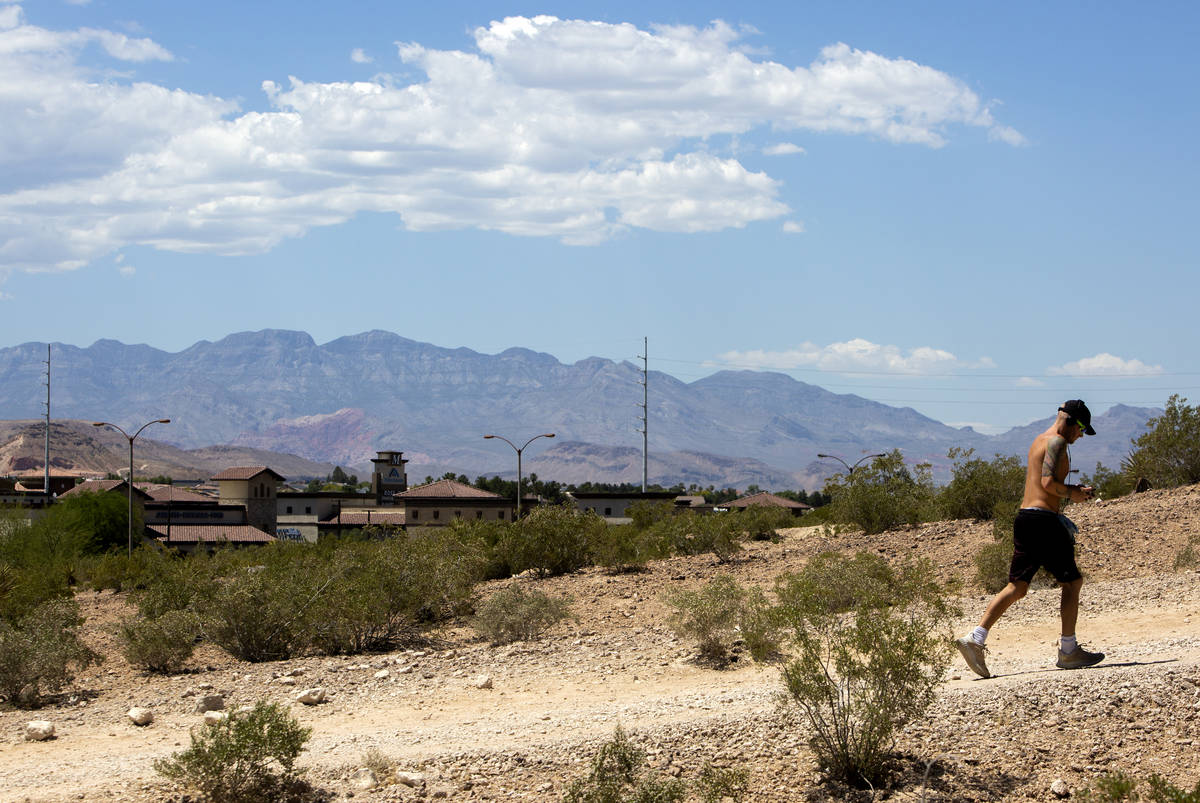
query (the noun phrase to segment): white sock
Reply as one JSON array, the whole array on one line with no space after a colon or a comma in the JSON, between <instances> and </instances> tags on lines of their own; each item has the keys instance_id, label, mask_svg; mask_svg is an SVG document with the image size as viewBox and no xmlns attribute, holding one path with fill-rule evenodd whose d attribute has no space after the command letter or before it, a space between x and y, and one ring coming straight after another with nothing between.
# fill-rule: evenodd
<instances>
[{"instance_id":1,"label":"white sock","mask_svg":"<svg viewBox=\"0 0 1200 803\"><path fill-rule=\"evenodd\" d=\"M1074 651L1077 646L1077 640L1076 635L1060 636L1060 648L1062 652L1068 654Z\"/></svg>"},{"instance_id":2,"label":"white sock","mask_svg":"<svg viewBox=\"0 0 1200 803\"><path fill-rule=\"evenodd\" d=\"M968 637L970 638L976 643L981 646L985 645L986 640L989 630L981 626L976 626Z\"/></svg>"}]
</instances>

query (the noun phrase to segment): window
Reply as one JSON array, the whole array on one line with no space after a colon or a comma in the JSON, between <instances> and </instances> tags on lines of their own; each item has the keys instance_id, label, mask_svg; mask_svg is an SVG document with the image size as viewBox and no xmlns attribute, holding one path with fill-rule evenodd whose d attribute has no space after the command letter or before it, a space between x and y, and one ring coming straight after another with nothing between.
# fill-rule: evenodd
<instances>
[{"instance_id":1,"label":"window","mask_svg":"<svg viewBox=\"0 0 1200 803\"><path fill-rule=\"evenodd\" d=\"M306 514L311 514L312 510L311 506L306 506L305 509Z\"/></svg>"},{"instance_id":2,"label":"window","mask_svg":"<svg viewBox=\"0 0 1200 803\"><path fill-rule=\"evenodd\" d=\"M505 514L503 510L502 510L498 512L498 517L501 521L505 519Z\"/></svg>"},{"instance_id":3,"label":"window","mask_svg":"<svg viewBox=\"0 0 1200 803\"><path fill-rule=\"evenodd\" d=\"M437 520L440 516L440 511L435 509L432 514L433 519Z\"/></svg>"},{"instance_id":4,"label":"window","mask_svg":"<svg viewBox=\"0 0 1200 803\"><path fill-rule=\"evenodd\" d=\"M419 510L412 510L411 512L411 516L414 521L418 519L419 519Z\"/></svg>"},{"instance_id":5,"label":"window","mask_svg":"<svg viewBox=\"0 0 1200 803\"><path fill-rule=\"evenodd\" d=\"M476 513L476 518L478 519L482 519L483 514L483 510L477 510Z\"/></svg>"},{"instance_id":6,"label":"window","mask_svg":"<svg viewBox=\"0 0 1200 803\"><path fill-rule=\"evenodd\" d=\"M292 505L291 507L290 505L286 507L286 514L291 515L293 511Z\"/></svg>"},{"instance_id":7,"label":"window","mask_svg":"<svg viewBox=\"0 0 1200 803\"><path fill-rule=\"evenodd\" d=\"M454 516L457 520L458 519L462 518L462 512L461 510L457 510L455 511L454 512Z\"/></svg>"},{"instance_id":8,"label":"window","mask_svg":"<svg viewBox=\"0 0 1200 803\"><path fill-rule=\"evenodd\" d=\"M611 516L612 514L612 508L610 507L606 507L605 510L604 515L607 516Z\"/></svg>"}]
</instances>

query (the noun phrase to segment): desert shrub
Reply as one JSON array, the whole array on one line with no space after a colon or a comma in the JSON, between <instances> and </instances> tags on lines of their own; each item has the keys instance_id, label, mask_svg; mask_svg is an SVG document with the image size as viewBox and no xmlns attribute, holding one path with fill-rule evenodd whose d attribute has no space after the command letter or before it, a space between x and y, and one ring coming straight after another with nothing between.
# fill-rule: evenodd
<instances>
[{"instance_id":1,"label":"desert shrub","mask_svg":"<svg viewBox=\"0 0 1200 803\"><path fill-rule=\"evenodd\" d=\"M1109 773L1096 780L1091 787L1080 792L1077 799L1091 803L1117 803L1117 801L1151 801L1155 803L1200 803L1200 781L1190 791L1175 786L1167 780L1155 773L1146 780L1147 790L1140 789L1140 780L1134 777L1118 771L1114 773Z\"/></svg>"},{"instance_id":2,"label":"desert shrub","mask_svg":"<svg viewBox=\"0 0 1200 803\"><path fill-rule=\"evenodd\" d=\"M47 601L70 596L78 554L78 534L45 525L43 520L31 524L18 508L0 509L0 568L6 578L0 586L0 618L12 624Z\"/></svg>"},{"instance_id":3,"label":"desert shrub","mask_svg":"<svg viewBox=\"0 0 1200 803\"><path fill-rule=\"evenodd\" d=\"M169 611L185 610L191 606L193 598L216 583L219 571L216 562L203 553L181 556L146 549L141 554L145 563L142 576L130 597L137 604L141 617L156 618Z\"/></svg>"},{"instance_id":4,"label":"desert shrub","mask_svg":"<svg viewBox=\"0 0 1200 803\"><path fill-rule=\"evenodd\" d=\"M1015 507L1019 505L1024 490L1025 468L1016 457L997 455L989 462L974 456L974 449L951 448L947 457L954 461L953 478L939 493L939 503L948 518L984 520L991 519L998 505L1006 504Z\"/></svg>"},{"instance_id":5,"label":"desert shrub","mask_svg":"<svg viewBox=\"0 0 1200 803\"><path fill-rule=\"evenodd\" d=\"M696 782L696 791L704 803L722 803L727 800L737 803L745 799L748 789L748 771L743 767L720 768L715 766L710 762L706 762Z\"/></svg>"},{"instance_id":6,"label":"desert shrub","mask_svg":"<svg viewBox=\"0 0 1200 803\"><path fill-rule=\"evenodd\" d=\"M632 743L622 728L617 727L611 740L601 746L586 777L577 779L569 786L564 798L565 803L671 803L684 800L687 788L681 781L651 772L647 766L645 752Z\"/></svg>"},{"instance_id":7,"label":"desert shrub","mask_svg":"<svg viewBox=\"0 0 1200 803\"><path fill-rule=\"evenodd\" d=\"M1154 488L1167 488L1200 482L1200 408L1188 406L1185 399L1174 393L1168 400L1163 414L1147 421L1147 431L1133 441L1134 449L1124 461L1122 469L1131 482L1144 477Z\"/></svg>"},{"instance_id":8,"label":"desert shrub","mask_svg":"<svg viewBox=\"0 0 1200 803\"><path fill-rule=\"evenodd\" d=\"M221 647L240 660L255 662L286 659L302 653L308 648L313 634L306 619L314 602L324 593L328 593L338 567L323 562L302 560L303 545L280 544L257 550L255 556L261 560L261 565L234 567L231 574L219 578L192 601L201 615L202 631L207 639Z\"/></svg>"},{"instance_id":9,"label":"desert shrub","mask_svg":"<svg viewBox=\"0 0 1200 803\"><path fill-rule=\"evenodd\" d=\"M589 545L598 529L609 526L594 512L581 512L568 505L538 507L508 530L503 549L515 574L532 569L539 577L571 573L590 563Z\"/></svg>"},{"instance_id":10,"label":"desert shrub","mask_svg":"<svg viewBox=\"0 0 1200 803\"><path fill-rule=\"evenodd\" d=\"M753 586L747 590L738 612L737 626L747 650L755 661L763 661L779 652L781 637L780 619L778 613L768 600L760 586Z\"/></svg>"},{"instance_id":11,"label":"desert shrub","mask_svg":"<svg viewBox=\"0 0 1200 803\"><path fill-rule=\"evenodd\" d=\"M888 750L897 731L927 710L949 662L949 628L957 612L949 605L929 563L913 561L895 567L878 565L879 557L862 552L853 558L827 559L818 572L807 566L800 573L780 578L777 591L794 657L785 664L783 675L788 699L797 706L812 729L811 744L820 762L832 776L856 784L877 783L883 774ZM844 607L846 599L854 599L849 611ZM872 568L866 576L863 566Z\"/></svg>"},{"instance_id":12,"label":"desert shrub","mask_svg":"<svg viewBox=\"0 0 1200 803\"><path fill-rule=\"evenodd\" d=\"M494 644L505 644L521 640L533 640L562 620L570 616L570 599L551 597L537 590L526 590L519 586L514 585L492 595L480 605L472 622L476 630Z\"/></svg>"},{"instance_id":13,"label":"desert shrub","mask_svg":"<svg viewBox=\"0 0 1200 803\"><path fill-rule=\"evenodd\" d=\"M1130 494L1133 490L1133 482L1128 475L1121 471L1114 471L1097 462L1095 472L1090 476L1084 475L1080 480L1080 484L1093 486L1096 499L1112 499Z\"/></svg>"},{"instance_id":14,"label":"desert shrub","mask_svg":"<svg viewBox=\"0 0 1200 803\"><path fill-rule=\"evenodd\" d=\"M231 802L287 799L289 784L296 778L295 763L311 733L311 729L302 726L278 703L259 701L251 710L233 712L223 721L214 725L200 725L192 730L190 747L168 758L155 761L154 769L166 778L204 793L210 800Z\"/></svg>"},{"instance_id":15,"label":"desert shrub","mask_svg":"<svg viewBox=\"0 0 1200 803\"><path fill-rule=\"evenodd\" d=\"M663 520L675 514L674 506L670 501L656 502L645 500L630 505L627 510L627 514L630 518L633 526L640 530L648 529L658 522Z\"/></svg>"},{"instance_id":16,"label":"desert shrub","mask_svg":"<svg viewBox=\"0 0 1200 803\"><path fill-rule=\"evenodd\" d=\"M754 505L736 514L736 523L743 532L748 540L778 540L778 530L797 526L798 521L788 509L772 506Z\"/></svg>"},{"instance_id":17,"label":"desert shrub","mask_svg":"<svg viewBox=\"0 0 1200 803\"><path fill-rule=\"evenodd\" d=\"M158 550L142 545L135 548L131 555L124 549L111 549L103 554L83 558L79 565L79 579L95 590L111 589L115 591L127 591L143 588L153 580L158 571L158 564L168 557Z\"/></svg>"},{"instance_id":18,"label":"desert shrub","mask_svg":"<svg viewBox=\"0 0 1200 803\"><path fill-rule=\"evenodd\" d=\"M117 634L122 653L129 663L157 673L175 673L180 671L193 653L200 630L197 616L190 611L171 610L154 619L134 617L125 620L118 627Z\"/></svg>"},{"instance_id":19,"label":"desert shrub","mask_svg":"<svg viewBox=\"0 0 1200 803\"><path fill-rule=\"evenodd\" d=\"M514 571L504 546L507 542L508 531L517 525L506 521L473 519L455 519L445 529L463 544L475 548L483 559L481 566L481 577L486 580L507 578L513 575ZM409 532L415 534L414 529Z\"/></svg>"},{"instance_id":20,"label":"desert shrub","mask_svg":"<svg viewBox=\"0 0 1200 803\"><path fill-rule=\"evenodd\" d=\"M80 554L96 555L112 549L128 550L130 529L128 521L129 507L126 496L107 492L85 492L73 494L60 499L48 509L39 524L64 532L71 533ZM140 541L137 535L143 529L139 505L133 505L134 520L132 529L135 547Z\"/></svg>"},{"instance_id":21,"label":"desert shrub","mask_svg":"<svg viewBox=\"0 0 1200 803\"><path fill-rule=\"evenodd\" d=\"M74 678L74 670L99 662L100 657L79 640L78 627L82 624L77 605L73 600L58 599L44 602L12 624L0 619L0 695L11 704L21 707L36 707L45 694L58 691Z\"/></svg>"},{"instance_id":22,"label":"desert shrub","mask_svg":"<svg viewBox=\"0 0 1200 803\"><path fill-rule=\"evenodd\" d=\"M649 560L666 556L670 551L664 548L661 541L655 539L652 533L629 524L608 525L602 530L597 528L591 531L592 538L589 549L593 563L613 573L636 571L644 568Z\"/></svg>"},{"instance_id":23,"label":"desert shrub","mask_svg":"<svg viewBox=\"0 0 1200 803\"><path fill-rule=\"evenodd\" d=\"M836 475L825 487L832 498L830 515L834 521L855 525L868 534L878 533L901 525L914 525L933 517L935 510L935 496L930 465L922 464L911 467L905 465L902 453L897 449L846 475Z\"/></svg>"},{"instance_id":24,"label":"desert shrub","mask_svg":"<svg viewBox=\"0 0 1200 803\"><path fill-rule=\"evenodd\" d=\"M666 602L673 610L668 619L668 624L678 637L696 640L700 652L704 657L716 660L724 659L734 639L746 592L732 576L722 574L715 577L703 587L694 591L680 591L667 595Z\"/></svg>"},{"instance_id":25,"label":"desert shrub","mask_svg":"<svg viewBox=\"0 0 1200 803\"><path fill-rule=\"evenodd\" d=\"M1176 555L1173 566L1175 570L1187 569L1191 568L1200 567L1200 554L1198 554L1197 549L1200 545L1200 535L1192 534L1184 545Z\"/></svg>"},{"instance_id":26,"label":"desert shrub","mask_svg":"<svg viewBox=\"0 0 1200 803\"><path fill-rule=\"evenodd\" d=\"M659 521L647 531L649 537L665 554L686 555L714 554L721 563L727 562L742 549L740 541L743 530L738 527L736 520L738 514L725 513L713 514L699 514L691 512L684 512Z\"/></svg>"}]
</instances>

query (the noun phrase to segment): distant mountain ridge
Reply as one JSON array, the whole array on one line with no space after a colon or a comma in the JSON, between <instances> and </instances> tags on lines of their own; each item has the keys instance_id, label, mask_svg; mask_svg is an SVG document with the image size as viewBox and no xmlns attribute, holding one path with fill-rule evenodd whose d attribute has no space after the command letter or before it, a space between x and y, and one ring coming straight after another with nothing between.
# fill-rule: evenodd
<instances>
[{"instance_id":1,"label":"distant mountain ridge","mask_svg":"<svg viewBox=\"0 0 1200 803\"><path fill-rule=\"evenodd\" d=\"M641 372L632 364L593 357L568 365L547 354L514 347L492 356L464 348L443 348L379 330L343 337L320 346L304 332L266 330L233 334L215 342L201 341L178 353L104 339L86 348L54 343L52 413L55 418L104 419L134 424L166 415L174 422L153 432L154 437L184 448L223 444L294 454L313 461L363 469L377 449L402 449L411 460L410 479L449 470L470 475L516 472L513 451L499 441L484 441L481 435L494 432L516 440L541 432L556 432L557 440L538 442L525 457L526 471L565 481L640 481L640 438L635 431ZM723 371L690 383L651 370L649 406L651 481L732 485L732 477L772 476L779 486L814 487L838 466L816 460L819 451L848 457L900 447L911 461L929 460L944 470L948 448L973 447L982 455L1023 453L1043 420L995 437L947 426L907 408L892 407L851 394L836 394L776 372ZM0 418L32 419L43 413L45 344L28 343L0 350ZM1115 407L1095 422L1103 437L1076 445L1075 464L1090 472L1097 459L1114 468L1155 409Z\"/></svg>"}]
</instances>

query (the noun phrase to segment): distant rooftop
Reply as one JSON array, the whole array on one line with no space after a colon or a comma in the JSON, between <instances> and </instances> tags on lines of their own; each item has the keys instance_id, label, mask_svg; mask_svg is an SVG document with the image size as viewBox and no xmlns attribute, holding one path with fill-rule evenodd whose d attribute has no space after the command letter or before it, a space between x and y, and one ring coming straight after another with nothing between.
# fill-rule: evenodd
<instances>
[{"instance_id":1,"label":"distant rooftop","mask_svg":"<svg viewBox=\"0 0 1200 803\"><path fill-rule=\"evenodd\" d=\"M395 498L501 498L500 495L449 479L442 479L413 488L403 492L395 494Z\"/></svg>"}]
</instances>

